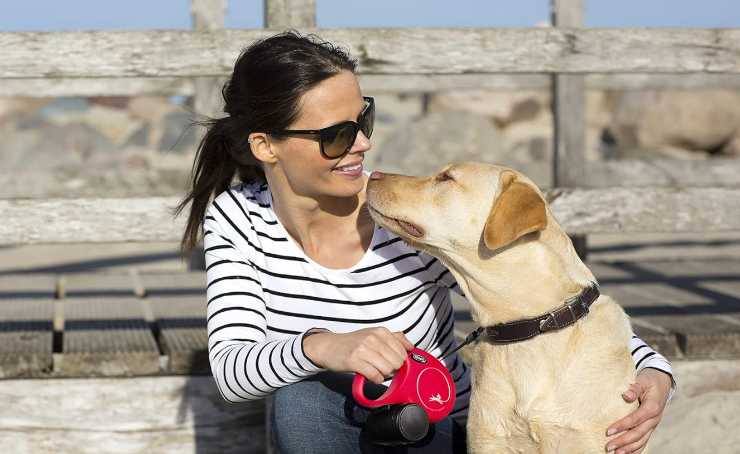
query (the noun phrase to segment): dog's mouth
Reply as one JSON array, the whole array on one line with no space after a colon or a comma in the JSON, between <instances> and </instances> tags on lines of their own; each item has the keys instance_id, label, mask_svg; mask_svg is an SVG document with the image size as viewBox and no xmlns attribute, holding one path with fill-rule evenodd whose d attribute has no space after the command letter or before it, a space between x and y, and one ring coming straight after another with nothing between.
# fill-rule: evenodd
<instances>
[{"instance_id":1,"label":"dog's mouth","mask_svg":"<svg viewBox=\"0 0 740 454\"><path fill-rule=\"evenodd\" d=\"M420 227L413 223L385 215L373 207L368 204L368 209L372 217L379 223L387 227L397 226L404 232L414 238L420 238L424 236L424 230Z\"/></svg>"}]
</instances>

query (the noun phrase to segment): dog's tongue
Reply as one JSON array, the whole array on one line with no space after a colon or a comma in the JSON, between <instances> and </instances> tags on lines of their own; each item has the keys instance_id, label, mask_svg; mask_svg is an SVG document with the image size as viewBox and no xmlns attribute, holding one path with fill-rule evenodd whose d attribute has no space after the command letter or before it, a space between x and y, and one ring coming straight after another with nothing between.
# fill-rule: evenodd
<instances>
[{"instance_id":1,"label":"dog's tongue","mask_svg":"<svg viewBox=\"0 0 740 454\"><path fill-rule=\"evenodd\" d=\"M405 231L414 237L421 237L424 235L423 234L419 228L412 224L404 221L398 220L397 221L404 231Z\"/></svg>"}]
</instances>

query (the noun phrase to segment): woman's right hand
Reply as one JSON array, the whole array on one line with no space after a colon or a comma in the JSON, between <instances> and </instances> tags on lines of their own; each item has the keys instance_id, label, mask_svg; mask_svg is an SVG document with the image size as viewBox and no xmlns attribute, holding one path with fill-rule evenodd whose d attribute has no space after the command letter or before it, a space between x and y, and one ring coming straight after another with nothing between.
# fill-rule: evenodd
<instances>
[{"instance_id":1,"label":"woman's right hand","mask_svg":"<svg viewBox=\"0 0 740 454\"><path fill-rule=\"evenodd\" d=\"M328 370L339 372L355 372L361 374L374 383L381 384L405 363L408 351L412 350L414 346L405 336L402 332L392 332L383 326L363 329L348 333L321 332L304 338L304 352L316 364Z\"/></svg>"}]
</instances>

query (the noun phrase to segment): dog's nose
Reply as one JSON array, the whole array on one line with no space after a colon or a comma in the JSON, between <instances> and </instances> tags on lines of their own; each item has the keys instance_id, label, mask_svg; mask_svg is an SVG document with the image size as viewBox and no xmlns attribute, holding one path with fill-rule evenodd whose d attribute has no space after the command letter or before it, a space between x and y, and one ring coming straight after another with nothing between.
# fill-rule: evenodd
<instances>
[{"instance_id":1,"label":"dog's nose","mask_svg":"<svg viewBox=\"0 0 740 454\"><path fill-rule=\"evenodd\" d=\"M381 172L377 171L373 171L370 176L371 181L372 180L376 180L381 179L385 177L385 174Z\"/></svg>"}]
</instances>

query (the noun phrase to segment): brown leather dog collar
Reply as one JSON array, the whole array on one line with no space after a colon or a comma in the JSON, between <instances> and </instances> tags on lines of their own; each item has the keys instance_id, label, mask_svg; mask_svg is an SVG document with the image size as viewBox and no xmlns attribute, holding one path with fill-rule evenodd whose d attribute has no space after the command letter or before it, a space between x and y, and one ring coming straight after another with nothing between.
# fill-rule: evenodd
<instances>
[{"instance_id":1,"label":"brown leather dog collar","mask_svg":"<svg viewBox=\"0 0 740 454\"><path fill-rule=\"evenodd\" d=\"M578 320L588 314L590 305L601 295L597 284L593 282L577 295L567 300L563 305L552 311L536 317L518 320L486 327L479 327L468 335L463 343L443 357L449 356L464 346L480 338L495 344L505 344L518 342L530 339L540 334L561 329L573 324Z\"/></svg>"}]
</instances>

